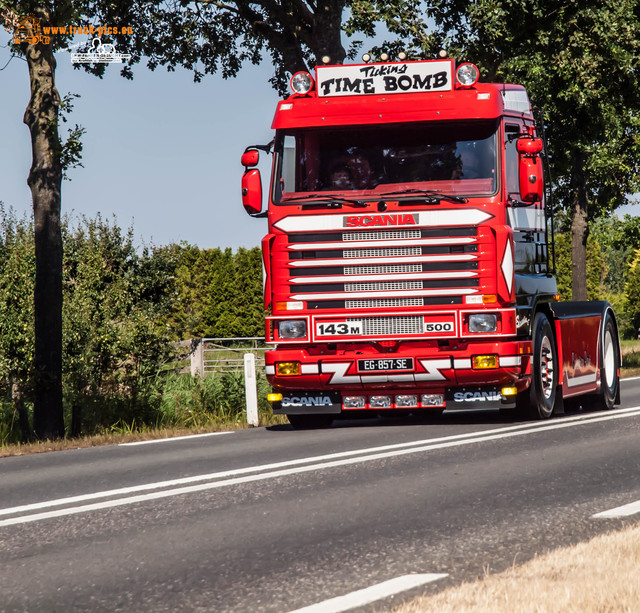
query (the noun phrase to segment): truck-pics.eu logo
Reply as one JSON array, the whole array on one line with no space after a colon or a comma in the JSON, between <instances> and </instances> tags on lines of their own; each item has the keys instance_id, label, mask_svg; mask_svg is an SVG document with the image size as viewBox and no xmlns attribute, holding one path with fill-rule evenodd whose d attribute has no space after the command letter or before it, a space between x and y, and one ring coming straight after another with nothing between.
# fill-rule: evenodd
<instances>
[{"instance_id":1,"label":"truck-pics.eu logo","mask_svg":"<svg viewBox=\"0 0 640 613\"><path fill-rule=\"evenodd\" d=\"M131 54L118 53L114 45L109 43L103 44L100 38L93 38L90 49L86 52L79 52L71 53L71 62L75 64L116 63L121 63L131 58Z\"/></svg>"}]
</instances>

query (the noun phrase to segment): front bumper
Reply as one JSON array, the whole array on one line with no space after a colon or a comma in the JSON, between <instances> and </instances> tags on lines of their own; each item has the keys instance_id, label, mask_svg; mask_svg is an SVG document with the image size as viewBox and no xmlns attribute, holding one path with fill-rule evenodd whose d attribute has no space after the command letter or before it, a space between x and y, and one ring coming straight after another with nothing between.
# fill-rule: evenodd
<instances>
[{"instance_id":1,"label":"front bumper","mask_svg":"<svg viewBox=\"0 0 640 613\"><path fill-rule=\"evenodd\" d=\"M391 350L371 344L367 346L332 349L328 347L289 348L267 351L265 355L266 375L275 390L331 390L352 391L396 389L417 390L443 389L451 387L489 385L515 385L530 371L531 341L496 341L442 345L415 344L404 343ZM474 356L497 356L497 368L482 369L474 368L473 361ZM299 374L282 376L278 374L278 363L285 362L299 363ZM374 370L365 370L365 366L373 366Z\"/></svg>"}]
</instances>

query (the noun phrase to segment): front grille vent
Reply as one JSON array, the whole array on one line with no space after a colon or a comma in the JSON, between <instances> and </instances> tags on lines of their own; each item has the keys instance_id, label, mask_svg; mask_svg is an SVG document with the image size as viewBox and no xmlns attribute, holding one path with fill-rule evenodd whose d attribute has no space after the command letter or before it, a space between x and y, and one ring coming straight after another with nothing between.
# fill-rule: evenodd
<instances>
[{"instance_id":1,"label":"front grille vent","mask_svg":"<svg viewBox=\"0 0 640 613\"><path fill-rule=\"evenodd\" d=\"M423 281L398 281L396 282L386 282L364 283L349 283L345 284L345 292L378 291L406 290L419 289L423 289Z\"/></svg>"},{"instance_id":2,"label":"front grille vent","mask_svg":"<svg viewBox=\"0 0 640 613\"><path fill-rule=\"evenodd\" d=\"M347 318L347 323L353 323L362 322L363 331L363 335L380 336L408 334L422 334L424 331L423 318L419 316L400 316L398 317L382 317L355 319Z\"/></svg>"},{"instance_id":3,"label":"front grille vent","mask_svg":"<svg viewBox=\"0 0 640 613\"><path fill-rule=\"evenodd\" d=\"M345 275L385 274L417 273L422 272L423 269L421 264L409 264L405 265L360 266L346 267L344 269Z\"/></svg>"},{"instance_id":4,"label":"front grille vent","mask_svg":"<svg viewBox=\"0 0 640 613\"><path fill-rule=\"evenodd\" d=\"M420 247L409 247L405 248L391 248L346 250L342 253L344 258L367 258L384 257L421 255L422 251Z\"/></svg>"},{"instance_id":5,"label":"front grille vent","mask_svg":"<svg viewBox=\"0 0 640 613\"><path fill-rule=\"evenodd\" d=\"M393 299L379 299L357 300L345 300L345 308L350 309L384 308L411 307L419 307L424 306L424 300L421 298L413 298Z\"/></svg>"},{"instance_id":6,"label":"front grille vent","mask_svg":"<svg viewBox=\"0 0 640 613\"><path fill-rule=\"evenodd\" d=\"M421 238L421 230L407 230L405 231L368 232L342 233L342 241L356 241L379 240L417 239Z\"/></svg>"}]
</instances>

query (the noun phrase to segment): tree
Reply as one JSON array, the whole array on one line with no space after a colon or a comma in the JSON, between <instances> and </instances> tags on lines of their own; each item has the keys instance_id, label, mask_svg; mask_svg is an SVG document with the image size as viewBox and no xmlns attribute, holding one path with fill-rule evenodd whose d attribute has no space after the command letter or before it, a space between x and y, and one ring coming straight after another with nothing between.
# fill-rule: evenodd
<instances>
[{"instance_id":1,"label":"tree","mask_svg":"<svg viewBox=\"0 0 640 613\"><path fill-rule=\"evenodd\" d=\"M35 343L34 372L34 432L40 439L56 438L64 436L62 401L62 291L61 184L65 168L77 161L80 153L77 129L64 144L59 135L61 99L55 84L55 51L68 47L71 31L59 32L50 37L43 35L44 29L63 25L126 24L135 35L112 35L119 48L133 53L132 64L147 56L150 69L164 63L171 71L180 65L192 70L196 79L220 69L225 78L235 75L246 59L257 65L266 50L272 57L276 69L272 83L282 91L287 83L286 73L308 68L311 57L318 61L325 55L340 64L346 55L341 39L343 12L347 6L357 18L349 33L357 31L369 16L393 22L394 17L419 4L418 0L383 2L376 0L325 0L313 3L305 0L262 0L258 2L211 0L130 3L123 0L63 0L53 3L42 0L0 0L0 17L6 28L24 35L12 45L13 53L26 57L30 76L31 98L23 119L31 133L33 159L28 181L33 200L36 271L34 295ZM86 70L101 77L105 64L84 64ZM124 65L122 75L132 79L131 65Z\"/></svg>"},{"instance_id":2,"label":"tree","mask_svg":"<svg viewBox=\"0 0 640 613\"><path fill-rule=\"evenodd\" d=\"M55 50L67 46L69 37L61 33L52 39L43 35L44 28L63 22L67 23L82 14L69 2L59 2L54 5L43 1L0 0L0 19L8 30L13 32L12 54L24 56L29 70L31 96L23 120L30 130L32 147L32 163L27 180L32 195L35 248L34 321L35 346L33 363L34 379L34 434L41 439L59 438L64 435L62 400L62 241L60 221L61 211L61 184L67 170L79 164L82 148L80 140L83 130L76 125L64 142L59 137L59 123L66 120L60 113L70 109L73 96L61 98L55 84Z\"/></svg>"},{"instance_id":3,"label":"tree","mask_svg":"<svg viewBox=\"0 0 640 613\"><path fill-rule=\"evenodd\" d=\"M604 299L605 287L605 280L609 270L600 245L594 236L589 236L587 244L587 274L586 283L588 300L597 300ZM567 299L572 293L571 234L558 234L556 238L555 250L556 256L558 292L563 299Z\"/></svg>"},{"instance_id":4,"label":"tree","mask_svg":"<svg viewBox=\"0 0 640 613\"><path fill-rule=\"evenodd\" d=\"M347 56L354 57L361 43L356 40L347 51L343 45L343 32L350 36L360 32L369 36L374 33L376 23L383 22L390 32L397 34L413 29L423 31L417 24L421 23L422 3L418 0L318 0L263 0L252 2L241 0L185 0L179 3L157 2L132 3L117 0L104 5L103 18L107 21L136 24L133 37L116 37L118 48L125 48L133 57L130 65L124 68L123 75L132 77L131 66L146 56L150 69L164 64L170 71L181 66L193 71L195 81L220 70L225 78L235 76L246 61L258 65L268 53L274 66L274 74L270 81L281 94L286 91L290 74L321 64L323 56L328 56L332 63L341 64ZM424 43L425 37L416 36Z\"/></svg>"},{"instance_id":5,"label":"tree","mask_svg":"<svg viewBox=\"0 0 640 613\"><path fill-rule=\"evenodd\" d=\"M472 3L461 0L439 0L433 3L436 20L444 30L453 32L452 43L468 58L479 64L490 77L525 84L534 103L543 109L552 161L552 177L556 185L556 198L571 214L572 248L572 286L574 299L587 299L586 253L588 232L588 219L603 214L628 201L628 195L640 189L640 4L635 0L594 0L560 3L554 0L482 0Z\"/></svg>"}]
</instances>

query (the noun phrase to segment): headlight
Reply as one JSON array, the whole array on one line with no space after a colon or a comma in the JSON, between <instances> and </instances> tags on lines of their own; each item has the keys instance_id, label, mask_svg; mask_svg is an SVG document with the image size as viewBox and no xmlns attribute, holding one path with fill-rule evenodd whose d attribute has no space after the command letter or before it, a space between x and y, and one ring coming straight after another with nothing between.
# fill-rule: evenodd
<instances>
[{"instance_id":1,"label":"headlight","mask_svg":"<svg viewBox=\"0 0 640 613\"><path fill-rule=\"evenodd\" d=\"M278 334L281 339L297 339L306 337L307 331L306 320L284 320L278 322Z\"/></svg>"},{"instance_id":2,"label":"headlight","mask_svg":"<svg viewBox=\"0 0 640 613\"><path fill-rule=\"evenodd\" d=\"M459 66L456 72L456 78L459 84L465 87L470 87L474 85L478 80L479 76L479 72L477 67L473 64L469 63L464 63Z\"/></svg>"},{"instance_id":3,"label":"headlight","mask_svg":"<svg viewBox=\"0 0 640 613\"><path fill-rule=\"evenodd\" d=\"M301 71L294 74L290 81L290 86L293 92L297 94L305 94L309 92L312 88L314 83L313 79L309 73Z\"/></svg>"},{"instance_id":4,"label":"headlight","mask_svg":"<svg viewBox=\"0 0 640 613\"><path fill-rule=\"evenodd\" d=\"M468 328L470 333L491 333L497 330L497 314L471 314L468 319Z\"/></svg>"}]
</instances>

